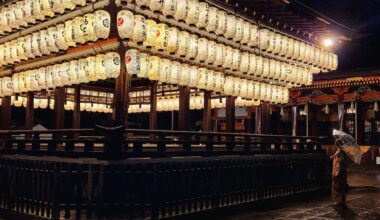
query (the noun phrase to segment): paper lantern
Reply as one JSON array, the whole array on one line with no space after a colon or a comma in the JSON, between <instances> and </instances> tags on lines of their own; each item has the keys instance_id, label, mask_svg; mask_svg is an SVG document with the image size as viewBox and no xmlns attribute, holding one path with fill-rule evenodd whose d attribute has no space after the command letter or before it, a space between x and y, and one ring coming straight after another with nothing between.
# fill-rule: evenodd
<instances>
[{"instance_id":1,"label":"paper lantern","mask_svg":"<svg viewBox=\"0 0 380 220\"><path fill-rule=\"evenodd\" d=\"M181 64L181 67L179 80L178 84L182 86L188 86L190 80L189 67L187 64Z\"/></svg>"},{"instance_id":2,"label":"paper lantern","mask_svg":"<svg viewBox=\"0 0 380 220\"><path fill-rule=\"evenodd\" d=\"M54 109L55 103L54 99L49 99L49 107L50 109Z\"/></svg>"},{"instance_id":3,"label":"paper lantern","mask_svg":"<svg viewBox=\"0 0 380 220\"><path fill-rule=\"evenodd\" d=\"M237 49L233 49L232 52L232 59L233 57L232 64L232 70L237 71L239 69L241 61L242 53Z\"/></svg>"},{"instance_id":4,"label":"paper lantern","mask_svg":"<svg viewBox=\"0 0 380 220\"><path fill-rule=\"evenodd\" d=\"M240 72L244 73L248 73L249 72L250 64L250 54L246 52L245 52L241 54L241 59L239 68L238 68Z\"/></svg>"},{"instance_id":5,"label":"paper lantern","mask_svg":"<svg viewBox=\"0 0 380 220\"><path fill-rule=\"evenodd\" d=\"M33 17L37 20L45 20L45 17L41 2L39 1L41 0L34 0L33 9ZM13 16L12 18L14 18Z\"/></svg>"},{"instance_id":6,"label":"paper lantern","mask_svg":"<svg viewBox=\"0 0 380 220\"><path fill-rule=\"evenodd\" d=\"M190 76L188 85L189 87L193 87L193 88L197 86L198 82L198 77L199 79L198 72L198 68L194 66L189 66L189 67L188 71Z\"/></svg>"},{"instance_id":7,"label":"paper lantern","mask_svg":"<svg viewBox=\"0 0 380 220\"><path fill-rule=\"evenodd\" d=\"M198 13L199 15L197 23L194 25L197 26L199 28L206 28L206 26L208 23L208 19L210 7L207 2L200 2L198 5L199 9Z\"/></svg>"},{"instance_id":8,"label":"paper lantern","mask_svg":"<svg viewBox=\"0 0 380 220\"><path fill-rule=\"evenodd\" d=\"M41 32L40 30L40 42L39 46L40 50L43 55L48 55L50 54L50 50L48 49L47 42L48 34L46 30L42 30Z\"/></svg>"},{"instance_id":9,"label":"paper lantern","mask_svg":"<svg viewBox=\"0 0 380 220\"><path fill-rule=\"evenodd\" d=\"M229 46L225 46L224 49L225 54L224 57L225 57L223 67L227 69L231 69L233 64L233 51L232 47Z\"/></svg>"},{"instance_id":10,"label":"paper lantern","mask_svg":"<svg viewBox=\"0 0 380 220\"><path fill-rule=\"evenodd\" d=\"M217 14L218 18L218 22L217 29L215 31L216 34L219 35L223 35L227 30L227 20L228 14L223 10L218 10Z\"/></svg>"},{"instance_id":11,"label":"paper lantern","mask_svg":"<svg viewBox=\"0 0 380 220\"><path fill-rule=\"evenodd\" d=\"M294 49L292 58L293 60L297 60L300 54L300 42L298 40L294 40L294 44L293 47Z\"/></svg>"},{"instance_id":12,"label":"paper lantern","mask_svg":"<svg viewBox=\"0 0 380 220\"><path fill-rule=\"evenodd\" d=\"M163 1L162 14L165 16L170 17L174 17L175 14L177 9L177 1L175 0L165 0Z\"/></svg>"},{"instance_id":13,"label":"paper lantern","mask_svg":"<svg viewBox=\"0 0 380 220\"><path fill-rule=\"evenodd\" d=\"M262 78L264 73L264 58L260 56L256 56L256 70L254 75L257 77Z\"/></svg>"},{"instance_id":14,"label":"paper lantern","mask_svg":"<svg viewBox=\"0 0 380 220\"><path fill-rule=\"evenodd\" d=\"M233 94L234 90L234 81L233 77L229 76L227 76L225 80L224 89L224 94L228 96L231 96Z\"/></svg>"},{"instance_id":15,"label":"paper lantern","mask_svg":"<svg viewBox=\"0 0 380 220\"><path fill-rule=\"evenodd\" d=\"M37 90L39 91L47 88L47 84L46 80L45 71L46 68L44 67L37 69L37 72L36 77L35 75L38 84L38 88Z\"/></svg>"},{"instance_id":16,"label":"paper lantern","mask_svg":"<svg viewBox=\"0 0 380 220\"><path fill-rule=\"evenodd\" d=\"M196 58L198 53L198 37L196 35L190 34L189 37L189 49L187 54L186 55L187 58L192 60Z\"/></svg>"},{"instance_id":17,"label":"paper lantern","mask_svg":"<svg viewBox=\"0 0 380 220\"><path fill-rule=\"evenodd\" d=\"M16 93L20 93L21 91L19 87L20 83L19 82L19 74L13 74L12 76L13 92Z\"/></svg>"},{"instance_id":18,"label":"paper lantern","mask_svg":"<svg viewBox=\"0 0 380 220\"><path fill-rule=\"evenodd\" d=\"M216 86L216 82L217 78L215 72L211 70L208 70L207 74L207 78L206 87L205 89L210 91L214 91Z\"/></svg>"},{"instance_id":19,"label":"paper lantern","mask_svg":"<svg viewBox=\"0 0 380 220\"><path fill-rule=\"evenodd\" d=\"M148 4L149 9L153 11L154 12L156 12L162 9L163 5L163 4L165 0L149 0L149 6Z\"/></svg>"},{"instance_id":20,"label":"paper lantern","mask_svg":"<svg viewBox=\"0 0 380 220\"><path fill-rule=\"evenodd\" d=\"M84 60L79 60L78 78L80 78L81 82L85 82L84 83L91 81L95 81L97 80L96 69L96 57L92 56L91 56L89 57L88 57ZM81 77L84 75L86 77Z\"/></svg>"},{"instance_id":21,"label":"paper lantern","mask_svg":"<svg viewBox=\"0 0 380 220\"><path fill-rule=\"evenodd\" d=\"M225 31L224 36L228 39L233 39L235 37L236 33L237 26L236 21L236 17L233 15L231 14L227 16L227 24L226 33Z\"/></svg>"},{"instance_id":22,"label":"paper lantern","mask_svg":"<svg viewBox=\"0 0 380 220\"><path fill-rule=\"evenodd\" d=\"M66 9L72 10L75 9L76 6L75 5L71 0L62 0L62 6Z\"/></svg>"},{"instance_id":23,"label":"paper lantern","mask_svg":"<svg viewBox=\"0 0 380 220\"><path fill-rule=\"evenodd\" d=\"M144 8L144 7L148 7L150 0L137 0L135 1L137 6Z\"/></svg>"},{"instance_id":24,"label":"paper lantern","mask_svg":"<svg viewBox=\"0 0 380 220\"><path fill-rule=\"evenodd\" d=\"M85 41L88 41L93 42L98 40L95 27L95 15L91 13L87 13L89 14L84 15L83 20L83 33ZM132 33L129 29L129 33L132 34ZM129 28L133 26L131 25L130 25Z\"/></svg>"},{"instance_id":25,"label":"paper lantern","mask_svg":"<svg viewBox=\"0 0 380 220\"><path fill-rule=\"evenodd\" d=\"M214 73L215 77L215 82L214 91L217 92L222 92L224 87L225 79L224 75L222 75L224 74L220 72L216 72Z\"/></svg>"},{"instance_id":26,"label":"paper lantern","mask_svg":"<svg viewBox=\"0 0 380 220\"><path fill-rule=\"evenodd\" d=\"M32 34L31 49L32 52L34 56L42 56L42 53L40 51L40 36L39 32L36 32ZM6 45L5 46L9 48L9 42L8 42L4 44ZM10 58L10 53L9 55L9 60ZM8 49L4 50L7 51L7 50ZM8 55L7 53L6 56Z\"/></svg>"},{"instance_id":27,"label":"paper lantern","mask_svg":"<svg viewBox=\"0 0 380 220\"><path fill-rule=\"evenodd\" d=\"M176 6L176 10L174 16L175 19L179 21L185 21L186 18L188 13L189 5L189 0L177 0Z\"/></svg>"},{"instance_id":28,"label":"paper lantern","mask_svg":"<svg viewBox=\"0 0 380 220\"><path fill-rule=\"evenodd\" d=\"M157 33L155 48L162 51L165 50L166 50L168 44L169 38L169 29L168 25L161 23L159 25L158 23L156 27Z\"/></svg>"},{"instance_id":29,"label":"paper lantern","mask_svg":"<svg viewBox=\"0 0 380 220\"><path fill-rule=\"evenodd\" d=\"M26 26L27 24L26 20L24 18L23 4L26 4L20 0L13 5L15 11L15 15L17 26L20 27ZM45 12L45 16L46 15L50 17L54 16L54 13L52 9L51 11L50 3L49 5L50 0L44 0L43 3L43 8Z\"/></svg>"},{"instance_id":30,"label":"paper lantern","mask_svg":"<svg viewBox=\"0 0 380 220\"><path fill-rule=\"evenodd\" d=\"M259 30L259 46L260 50L267 50L272 45L271 40L271 31L269 31L269 30L264 28Z\"/></svg>"},{"instance_id":31,"label":"paper lantern","mask_svg":"<svg viewBox=\"0 0 380 220\"><path fill-rule=\"evenodd\" d=\"M248 46L253 47L255 47L259 45L259 36L260 36L258 27L259 26L251 24L253 25L250 25L250 31L251 35L250 39L248 43Z\"/></svg>"},{"instance_id":32,"label":"paper lantern","mask_svg":"<svg viewBox=\"0 0 380 220\"><path fill-rule=\"evenodd\" d=\"M241 18L237 18L236 21L236 31L235 35L233 39L234 41L239 42L243 39L244 27L244 20Z\"/></svg>"},{"instance_id":33,"label":"paper lantern","mask_svg":"<svg viewBox=\"0 0 380 220\"><path fill-rule=\"evenodd\" d=\"M243 44L248 44L250 42L251 34L251 26L250 22L246 21L243 21L242 28L243 30L242 39L239 41Z\"/></svg>"},{"instance_id":34,"label":"paper lantern","mask_svg":"<svg viewBox=\"0 0 380 220\"><path fill-rule=\"evenodd\" d=\"M69 62L65 62L61 64L58 72L58 75L60 79L61 86L72 85L73 82L70 82L69 78L69 74L70 68Z\"/></svg>"},{"instance_id":35,"label":"paper lantern","mask_svg":"<svg viewBox=\"0 0 380 220\"><path fill-rule=\"evenodd\" d=\"M33 103L33 107L34 109L38 109L39 108L40 100L41 99L34 99Z\"/></svg>"},{"instance_id":36,"label":"paper lantern","mask_svg":"<svg viewBox=\"0 0 380 220\"><path fill-rule=\"evenodd\" d=\"M281 51L280 49L279 55L283 56L287 56L286 55L288 52L289 48L289 44L288 37L287 37L283 35L281 35Z\"/></svg>"},{"instance_id":37,"label":"paper lantern","mask_svg":"<svg viewBox=\"0 0 380 220\"><path fill-rule=\"evenodd\" d=\"M1 80L1 90L2 90L1 92L3 96L9 96L13 94L13 87L12 78L10 77L2 77Z\"/></svg>"},{"instance_id":38,"label":"paper lantern","mask_svg":"<svg viewBox=\"0 0 380 220\"><path fill-rule=\"evenodd\" d=\"M57 28L55 38L56 44L60 50L67 50L70 45L69 44L66 40L65 35L65 25L61 24L60 24L55 27Z\"/></svg>"},{"instance_id":39,"label":"paper lantern","mask_svg":"<svg viewBox=\"0 0 380 220\"><path fill-rule=\"evenodd\" d=\"M29 86L30 91L38 91L39 88L37 78L38 80L38 71L36 70L32 70L30 71L29 72L29 76L30 84L30 88Z\"/></svg>"},{"instance_id":40,"label":"paper lantern","mask_svg":"<svg viewBox=\"0 0 380 220\"><path fill-rule=\"evenodd\" d=\"M46 38L46 43L47 49L51 52L58 52L59 50L58 45L57 47L55 39L56 37L56 27L51 27L47 29Z\"/></svg>"},{"instance_id":41,"label":"paper lantern","mask_svg":"<svg viewBox=\"0 0 380 220\"><path fill-rule=\"evenodd\" d=\"M205 38L199 38L198 41L198 53L196 59L199 62L204 63L208 56L208 49L209 41Z\"/></svg>"},{"instance_id":42,"label":"paper lantern","mask_svg":"<svg viewBox=\"0 0 380 220\"><path fill-rule=\"evenodd\" d=\"M127 50L125 56L126 68L129 75L137 75L140 70L140 62L139 53L138 51L134 49Z\"/></svg>"},{"instance_id":43,"label":"paper lantern","mask_svg":"<svg viewBox=\"0 0 380 220\"><path fill-rule=\"evenodd\" d=\"M200 89L205 89L207 88L208 74L208 70L204 68L199 68L198 71L198 83L196 87Z\"/></svg>"},{"instance_id":44,"label":"paper lantern","mask_svg":"<svg viewBox=\"0 0 380 220\"><path fill-rule=\"evenodd\" d=\"M146 35L144 43L144 47L145 46L149 48L152 47L156 45L156 40L158 36L157 36L159 32L157 30L157 25L155 21L151 20L145 20L146 28Z\"/></svg>"},{"instance_id":45,"label":"paper lantern","mask_svg":"<svg viewBox=\"0 0 380 220\"><path fill-rule=\"evenodd\" d=\"M104 64L105 59L105 55L103 54L99 54L94 58L96 58L95 67L96 75L97 79L101 80L105 80L107 78L106 71L105 62Z\"/></svg>"},{"instance_id":46,"label":"paper lantern","mask_svg":"<svg viewBox=\"0 0 380 220\"><path fill-rule=\"evenodd\" d=\"M216 57L216 50L217 44L213 41L209 41L208 47L207 58L205 61L205 63L212 65L215 61Z\"/></svg>"},{"instance_id":47,"label":"paper lantern","mask_svg":"<svg viewBox=\"0 0 380 220\"><path fill-rule=\"evenodd\" d=\"M131 29L134 25L134 16L132 12L127 10L122 10L118 12L117 17L117 21L118 33L121 38L126 39L132 39L133 35L133 31L131 31Z\"/></svg>"},{"instance_id":48,"label":"paper lantern","mask_svg":"<svg viewBox=\"0 0 380 220\"><path fill-rule=\"evenodd\" d=\"M181 72L181 64L178 62L172 62L171 65L171 71L170 76L169 83L173 84L177 84L179 81L180 76Z\"/></svg>"},{"instance_id":49,"label":"paper lantern","mask_svg":"<svg viewBox=\"0 0 380 220\"><path fill-rule=\"evenodd\" d=\"M187 18L186 16L185 22L190 25L194 25L198 22L199 16L199 4L198 0L188 0L188 9Z\"/></svg>"},{"instance_id":50,"label":"paper lantern","mask_svg":"<svg viewBox=\"0 0 380 220\"><path fill-rule=\"evenodd\" d=\"M99 10L94 12L94 25L96 32L95 32L97 37L100 39L107 39L109 35L110 31L110 21L111 23L110 15L107 11L103 10Z\"/></svg>"},{"instance_id":51,"label":"paper lantern","mask_svg":"<svg viewBox=\"0 0 380 220\"><path fill-rule=\"evenodd\" d=\"M10 53L10 57L12 61L12 63L19 62L20 60L20 58L18 54L17 45L17 41L14 40L9 43Z\"/></svg>"},{"instance_id":52,"label":"paper lantern","mask_svg":"<svg viewBox=\"0 0 380 220\"><path fill-rule=\"evenodd\" d=\"M159 79L157 79L161 82L168 82L170 81L171 67L171 61L167 59L161 59L160 69L159 74Z\"/></svg>"},{"instance_id":53,"label":"paper lantern","mask_svg":"<svg viewBox=\"0 0 380 220\"><path fill-rule=\"evenodd\" d=\"M275 36L274 35L275 40L275 44L274 48L273 53L277 55L280 54L282 47L282 42L283 44L282 39L283 39L281 34L276 33L274 34Z\"/></svg>"},{"instance_id":54,"label":"paper lantern","mask_svg":"<svg viewBox=\"0 0 380 220\"><path fill-rule=\"evenodd\" d=\"M294 54L294 46L295 40L291 38L288 38L287 40L289 45L288 48L288 50L285 56L285 57L290 58L292 58Z\"/></svg>"},{"instance_id":55,"label":"paper lantern","mask_svg":"<svg viewBox=\"0 0 380 220\"><path fill-rule=\"evenodd\" d=\"M73 20L69 20L65 22L65 26L64 33L65 40L68 46L70 47L74 47L76 45L74 35L74 33L73 28L74 30L73 24Z\"/></svg>"},{"instance_id":56,"label":"paper lantern","mask_svg":"<svg viewBox=\"0 0 380 220\"><path fill-rule=\"evenodd\" d=\"M180 39L179 38L180 31L176 28L172 27L170 28L169 29L169 36L168 43L166 49L169 53L174 53L178 50L179 44Z\"/></svg>"},{"instance_id":57,"label":"paper lantern","mask_svg":"<svg viewBox=\"0 0 380 220\"><path fill-rule=\"evenodd\" d=\"M105 59L104 64L105 62L106 72L107 78L115 78L119 76L120 72L120 56L118 53L112 52L110 52L105 55Z\"/></svg>"},{"instance_id":58,"label":"paper lantern","mask_svg":"<svg viewBox=\"0 0 380 220\"><path fill-rule=\"evenodd\" d=\"M225 59L225 46L222 44L216 44L215 53L215 55L214 66L218 67L222 67L224 63Z\"/></svg>"},{"instance_id":59,"label":"paper lantern","mask_svg":"<svg viewBox=\"0 0 380 220\"><path fill-rule=\"evenodd\" d=\"M54 69L54 67L52 64L51 66L47 66L45 69L45 73L46 87L48 88L52 88L56 87L54 85L53 79L54 71L53 73ZM20 77L22 77L21 75Z\"/></svg>"},{"instance_id":60,"label":"paper lantern","mask_svg":"<svg viewBox=\"0 0 380 220\"><path fill-rule=\"evenodd\" d=\"M35 23L35 19L32 16L32 7L31 3L32 1L30 0L26 0L22 2L20 1L22 9L24 15L23 15L24 17L23 18L25 22L30 23ZM1 22L0 25L3 25ZM55 9L54 6L53 9ZM0 19L1 21L1 17Z\"/></svg>"},{"instance_id":61,"label":"paper lantern","mask_svg":"<svg viewBox=\"0 0 380 220\"><path fill-rule=\"evenodd\" d=\"M13 97L14 99L13 104L15 107L21 107L23 103L23 97L18 96L17 98L13 96L12 95L12 99L13 101Z\"/></svg>"},{"instance_id":62,"label":"paper lantern","mask_svg":"<svg viewBox=\"0 0 380 220\"><path fill-rule=\"evenodd\" d=\"M215 32L218 27L219 18L218 13L219 10L215 7L211 6L209 9L208 21L206 25L206 31L211 32Z\"/></svg>"},{"instance_id":63,"label":"paper lantern","mask_svg":"<svg viewBox=\"0 0 380 220\"><path fill-rule=\"evenodd\" d=\"M190 46L190 37L189 33L185 31L181 31L179 35L179 42L178 49L176 53L176 54L181 56L184 57L188 54Z\"/></svg>"},{"instance_id":64,"label":"paper lantern","mask_svg":"<svg viewBox=\"0 0 380 220\"><path fill-rule=\"evenodd\" d=\"M149 65L148 76L149 80L158 80L159 78L160 65L161 59L159 57L155 56L150 56L149 61Z\"/></svg>"},{"instance_id":65,"label":"paper lantern","mask_svg":"<svg viewBox=\"0 0 380 220\"><path fill-rule=\"evenodd\" d=\"M68 77L70 82L72 82L72 84L78 84L80 83L78 75L78 70L79 64L78 60L73 60L69 62L69 68Z\"/></svg>"},{"instance_id":66,"label":"paper lantern","mask_svg":"<svg viewBox=\"0 0 380 220\"><path fill-rule=\"evenodd\" d=\"M299 54L298 59L299 61L303 61L305 57L305 53L306 45L304 42L300 42Z\"/></svg>"},{"instance_id":67,"label":"paper lantern","mask_svg":"<svg viewBox=\"0 0 380 220\"><path fill-rule=\"evenodd\" d=\"M306 44L305 47L305 51L304 60L303 58L304 63L311 64L310 55L311 57L311 46Z\"/></svg>"},{"instance_id":68,"label":"paper lantern","mask_svg":"<svg viewBox=\"0 0 380 220\"><path fill-rule=\"evenodd\" d=\"M44 109L46 109L48 106L48 99L40 99L39 102L39 108Z\"/></svg>"},{"instance_id":69,"label":"paper lantern","mask_svg":"<svg viewBox=\"0 0 380 220\"><path fill-rule=\"evenodd\" d=\"M239 96L241 88L241 79L234 77L233 78L233 91L232 96L236 96L235 97Z\"/></svg>"},{"instance_id":70,"label":"paper lantern","mask_svg":"<svg viewBox=\"0 0 380 220\"><path fill-rule=\"evenodd\" d=\"M253 81L247 81L247 91L246 98L251 99L253 99L255 94L253 93L255 92L254 85Z\"/></svg>"},{"instance_id":71,"label":"paper lantern","mask_svg":"<svg viewBox=\"0 0 380 220\"><path fill-rule=\"evenodd\" d=\"M274 79L276 75L276 60L271 59L268 60L269 62L268 61L269 65L269 69L268 73L269 72L267 77L270 79Z\"/></svg>"},{"instance_id":72,"label":"paper lantern","mask_svg":"<svg viewBox=\"0 0 380 220\"><path fill-rule=\"evenodd\" d=\"M137 74L137 77L142 78L147 78L148 76L149 69L150 65L150 57L149 55L144 53L141 53L139 54L140 68Z\"/></svg>"},{"instance_id":73,"label":"paper lantern","mask_svg":"<svg viewBox=\"0 0 380 220\"><path fill-rule=\"evenodd\" d=\"M84 18L80 16L73 18L73 24L72 22L73 28L73 38L76 43L84 44L82 43L86 42L86 39L84 35L83 28L84 22Z\"/></svg>"}]
</instances>

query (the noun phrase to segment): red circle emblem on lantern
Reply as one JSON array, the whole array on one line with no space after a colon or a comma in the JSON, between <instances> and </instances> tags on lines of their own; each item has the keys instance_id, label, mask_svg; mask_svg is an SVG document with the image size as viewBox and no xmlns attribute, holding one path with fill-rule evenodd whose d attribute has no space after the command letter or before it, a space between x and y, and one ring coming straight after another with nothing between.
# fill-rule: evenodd
<instances>
[{"instance_id":1,"label":"red circle emblem on lantern","mask_svg":"<svg viewBox=\"0 0 380 220\"><path fill-rule=\"evenodd\" d=\"M119 26L123 25L124 21L124 19L122 18L118 18L118 26Z\"/></svg>"},{"instance_id":2,"label":"red circle emblem on lantern","mask_svg":"<svg viewBox=\"0 0 380 220\"><path fill-rule=\"evenodd\" d=\"M127 56L125 57L126 63L129 63L131 60L131 56Z\"/></svg>"}]
</instances>

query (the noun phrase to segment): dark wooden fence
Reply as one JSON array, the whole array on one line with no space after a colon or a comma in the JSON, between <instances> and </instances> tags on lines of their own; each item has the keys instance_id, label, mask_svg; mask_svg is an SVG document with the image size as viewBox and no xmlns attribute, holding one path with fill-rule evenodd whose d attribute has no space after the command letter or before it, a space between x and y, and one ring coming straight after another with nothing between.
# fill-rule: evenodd
<instances>
[{"instance_id":1,"label":"dark wooden fence","mask_svg":"<svg viewBox=\"0 0 380 220\"><path fill-rule=\"evenodd\" d=\"M61 219L65 218L78 219L154 219L172 217L277 198L283 198L308 192L321 192L329 189L329 160L320 148L325 139L318 137L297 137L274 135L259 135L240 133L188 132L174 131L126 129L122 128L99 128L95 129L33 131L0 131L1 140L0 149L0 216L16 219Z\"/></svg>"},{"instance_id":2,"label":"dark wooden fence","mask_svg":"<svg viewBox=\"0 0 380 220\"><path fill-rule=\"evenodd\" d=\"M0 145L0 153L12 154L49 155L75 157L101 157L116 158L149 157L192 156L235 155L247 155L261 153L299 153L320 152L322 144L327 138L319 137L289 136L279 135L262 135L242 133L200 132L155 130L131 129L121 128L115 129L64 129L58 130L36 131L27 130L21 131L0 131L0 135L3 141L3 145Z\"/></svg>"}]
</instances>

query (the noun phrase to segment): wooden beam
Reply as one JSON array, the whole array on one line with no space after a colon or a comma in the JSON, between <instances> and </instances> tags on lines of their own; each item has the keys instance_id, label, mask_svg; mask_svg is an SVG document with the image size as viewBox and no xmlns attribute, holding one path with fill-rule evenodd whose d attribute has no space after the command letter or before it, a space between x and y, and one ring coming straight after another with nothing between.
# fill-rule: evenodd
<instances>
[{"instance_id":1,"label":"wooden beam","mask_svg":"<svg viewBox=\"0 0 380 220\"><path fill-rule=\"evenodd\" d=\"M2 109L1 115L2 115L1 119L1 123L0 125L1 129L5 130L9 130L11 126L11 97L9 96L7 96L2 98L1 111Z\"/></svg>"},{"instance_id":2,"label":"wooden beam","mask_svg":"<svg viewBox=\"0 0 380 220\"><path fill-rule=\"evenodd\" d=\"M25 129L28 130L32 130L34 125L34 93L35 92L31 91L27 93L27 105L25 111Z\"/></svg>"},{"instance_id":3,"label":"wooden beam","mask_svg":"<svg viewBox=\"0 0 380 220\"><path fill-rule=\"evenodd\" d=\"M150 91L150 116L149 127L152 131L153 130L157 129L157 83L158 85L157 81L153 81L151 82Z\"/></svg>"},{"instance_id":4,"label":"wooden beam","mask_svg":"<svg viewBox=\"0 0 380 220\"><path fill-rule=\"evenodd\" d=\"M262 108L260 107L255 107L255 134L262 134Z\"/></svg>"},{"instance_id":5,"label":"wooden beam","mask_svg":"<svg viewBox=\"0 0 380 220\"><path fill-rule=\"evenodd\" d=\"M226 99L226 132L231 132L231 133L235 132L235 121L236 123L235 116L235 97L228 96Z\"/></svg>"},{"instance_id":6,"label":"wooden beam","mask_svg":"<svg viewBox=\"0 0 380 220\"><path fill-rule=\"evenodd\" d=\"M179 125L178 128L180 131L184 131L188 130L189 126L189 119L190 113L189 115L190 99L190 88L185 86L179 86L179 113L178 111L179 117L178 121Z\"/></svg>"},{"instance_id":7,"label":"wooden beam","mask_svg":"<svg viewBox=\"0 0 380 220\"><path fill-rule=\"evenodd\" d=\"M262 112L261 117L262 115L261 127L262 125L261 132L263 134L269 134L271 133L270 122L271 118L270 120L271 115L270 117L271 106L269 102L262 102Z\"/></svg>"},{"instance_id":8,"label":"wooden beam","mask_svg":"<svg viewBox=\"0 0 380 220\"><path fill-rule=\"evenodd\" d=\"M55 128L58 129L64 129L64 117L65 109L64 111L65 95L65 88L63 87L56 87L54 91L54 110Z\"/></svg>"},{"instance_id":9,"label":"wooden beam","mask_svg":"<svg viewBox=\"0 0 380 220\"><path fill-rule=\"evenodd\" d=\"M211 92L209 91L204 91L204 101L203 118L203 130L204 132L208 132L211 131Z\"/></svg>"}]
</instances>

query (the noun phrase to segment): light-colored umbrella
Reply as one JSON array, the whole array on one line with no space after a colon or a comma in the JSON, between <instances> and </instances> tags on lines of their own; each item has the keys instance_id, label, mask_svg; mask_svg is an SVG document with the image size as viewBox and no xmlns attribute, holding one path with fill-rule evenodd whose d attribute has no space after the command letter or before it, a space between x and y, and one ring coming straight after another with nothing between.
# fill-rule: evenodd
<instances>
[{"instance_id":1,"label":"light-colored umbrella","mask_svg":"<svg viewBox=\"0 0 380 220\"><path fill-rule=\"evenodd\" d=\"M334 129L333 131L333 135L336 141L336 145L342 149L350 159L354 161L355 163L360 164L361 162L361 151L359 146L354 138L350 135L344 132Z\"/></svg>"}]
</instances>

